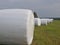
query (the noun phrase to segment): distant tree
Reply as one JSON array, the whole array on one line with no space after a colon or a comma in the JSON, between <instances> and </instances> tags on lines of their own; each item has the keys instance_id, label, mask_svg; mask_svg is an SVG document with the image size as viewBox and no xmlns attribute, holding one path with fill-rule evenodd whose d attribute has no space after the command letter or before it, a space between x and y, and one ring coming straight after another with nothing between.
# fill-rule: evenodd
<instances>
[{"instance_id":1,"label":"distant tree","mask_svg":"<svg viewBox=\"0 0 60 45\"><path fill-rule=\"evenodd\" d=\"M55 20L60 20L60 18L52 18Z\"/></svg>"},{"instance_id":2,"label":"distant tree","mask_svg":"<svg viewBox=\"0 0 60 45\"><path fill-rule=\"evenodd\" d=\"M34 18L38 18L38 16L36 12L34 12Z\"/></svg>"}]
</instances>

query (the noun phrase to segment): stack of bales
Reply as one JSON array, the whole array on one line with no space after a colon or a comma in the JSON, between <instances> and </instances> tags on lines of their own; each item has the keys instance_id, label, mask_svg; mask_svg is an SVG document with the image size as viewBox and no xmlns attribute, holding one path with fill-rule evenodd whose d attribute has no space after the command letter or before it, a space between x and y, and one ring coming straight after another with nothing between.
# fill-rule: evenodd
<instances>
[{"instance_id":1,"label":"stack of bales","mask_svg":"<svg viewBox=\"0 0 60 45\"><path fill-rule=\"evenodd\" d=\"M34 19L33 12L31 10L25 9L6 9L4 10L0 10L0 44L8 44L15 45L13 44L22 45L30 45L31 44L33 39L34 25Z\"/></svg>"},{"instance_id":2,"label":"stack of bales","mask_svg":"<svg viewBox=\"0 0 60 45\"><path fill-rule=\"evenodd\" d=\"M41 25L47 25L49 23L53 22L53 19L41 19Z\"/></svg>"}]
</instances>

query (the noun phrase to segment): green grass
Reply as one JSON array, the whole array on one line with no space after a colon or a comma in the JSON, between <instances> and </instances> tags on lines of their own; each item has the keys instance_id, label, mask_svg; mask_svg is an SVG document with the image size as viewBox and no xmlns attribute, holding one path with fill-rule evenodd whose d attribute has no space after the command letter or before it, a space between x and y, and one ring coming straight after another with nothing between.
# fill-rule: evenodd
<instances>
[{"instance_id":1,"label":"green grass","mask_svg":"<svg viewBox=\"0 0 60 45\"><path fill-rule=\"evenodd\" d=\"M32 44L33 45L60 45L60 21L58 20L53 20L55 21L51 23L46 26L39 26L41 27L36 26L34 32L34 38Z\"/></svg>"}]
</instances>

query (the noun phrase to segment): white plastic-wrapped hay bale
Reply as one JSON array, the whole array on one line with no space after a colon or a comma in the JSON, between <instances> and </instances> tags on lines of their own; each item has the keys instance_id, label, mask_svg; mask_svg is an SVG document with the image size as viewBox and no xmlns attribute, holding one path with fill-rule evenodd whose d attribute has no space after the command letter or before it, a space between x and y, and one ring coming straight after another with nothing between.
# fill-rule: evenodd
<instances>
[{"instance_id":1,"label":"white plastic-wrapped hay bale","mask_svg":"<svg viewBox=\"0 0 60 45\"><path fill-rule=\"evenodd\" d=\"M6 9L4 10L0 10L0 43L3 44L10 44L14 45L12 44L23 45L30 45L31 44L33 39L34 25L34 17L32 11L27 9L26 10L24 9Z\"/></svg>"},{"instance_id":2,"label":"white plastic-wrapped hay bale","mask_svg":"<svg viewBox=\"0 0 60 45\"><path fill-rule=\"evenodd\" d=\"M42 25L41 24L40 18L34 18L34 24L38 26Z\"/></svg>"},{"instance_id":3,"label":"white plastic-wrapped hay bale","mask_svg":"<svg viewBox=\"0 0 60 45\"><path fill-rule=\"evenodd\" d=\"M45 19L41 19L41 25L47 25L47 20Z\"/></svg>"},{"instance_id":4,"label":"white plastic-wrapped hay bale","mask_svg":"<svg viewBox=\"0 0 60 45\"><path fill-rule=\"evenodd\" d=\"M47 19L48 24L49 23L53 22L53 19Z\"/></svg>"},{"instance_id":5,"label":"white plastic-wrapped hay bale","mask_svg":"<svg viewBox=\"0 0 60 45\"><path fill-rule=\"evenodd\" d=\"M50 19L50 22L53 22L53 19Z\"/></svg>"}]
</instances>

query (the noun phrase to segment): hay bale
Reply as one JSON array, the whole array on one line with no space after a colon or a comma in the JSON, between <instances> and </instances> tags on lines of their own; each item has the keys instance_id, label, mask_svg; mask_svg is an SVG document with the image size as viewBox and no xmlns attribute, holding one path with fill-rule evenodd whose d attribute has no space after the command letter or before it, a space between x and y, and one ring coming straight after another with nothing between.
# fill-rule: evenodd
<instances>
[{"instance_id":1,"label":"hay bale","mask_svg":"<svg viewBox=\"0 0 60 45\"><path fill-rule=\"evenodd\" d=\"M40 18L34 18L34 24L38 26L41 26L41 23Z\"/></svg>"},{"instance_id":2,"label":"hay bale","mask_svg":"<svg viewBox=\"0 0 60 45\"><path fill-rule=\"evenodd\" d=\"M27 9L7 9L3 10L0 10L0 43L3 44L14 44L21 45L19 44L24 45L30 45L32 43L34 30L34 17L32 11Z\"/></svg>"},{"instance_id":3,"label":"hay bale","mask_svg":"<svg viewBox=\"0 0 60 45\"><path fill-rule=\"evenodd\" d=\"M54 22L53 21L53 19L46 19L48 23Z\"/></svg>"},{"instance_id":4,"label":"hay bale","mask_svg":"<svg viewBox=\"0 0 60 45\"><path fill-rule=\"evenodd\" d=\"M41 25L47 25L47 20L45 19L41 19Z\"/></svg>"}]
</instances>

